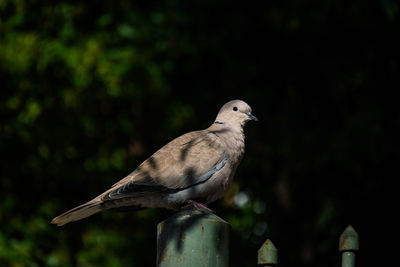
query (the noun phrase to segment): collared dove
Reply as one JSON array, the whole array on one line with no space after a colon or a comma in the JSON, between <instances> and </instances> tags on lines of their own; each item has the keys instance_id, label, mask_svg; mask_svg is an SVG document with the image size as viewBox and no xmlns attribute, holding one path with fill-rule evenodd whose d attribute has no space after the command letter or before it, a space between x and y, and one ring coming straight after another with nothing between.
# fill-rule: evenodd
<instances>
[{"instance_id":1,"label":"collared dove","mask_svg":"<svg viewBox=\"0 0 400 267\"><path fill-rule=\"evenodd\" d=\"M243 156L245 146L243 128L246 122L250 120L259 121L256 117L252 115L250 106L242 100L234 100L223 105L218 114L214 123L207 129L187 133L175 139L157 151L130 174L116 183L108 190L90 201L68 211L53 219L52 223L60 226L70 222L82 219L104 210L119 208L164 208L177 210L184 206L191 205L199 209L208 209L206 205L220 198L226 193L230 186L237 167Z\"/></svg>"}]
</instances>

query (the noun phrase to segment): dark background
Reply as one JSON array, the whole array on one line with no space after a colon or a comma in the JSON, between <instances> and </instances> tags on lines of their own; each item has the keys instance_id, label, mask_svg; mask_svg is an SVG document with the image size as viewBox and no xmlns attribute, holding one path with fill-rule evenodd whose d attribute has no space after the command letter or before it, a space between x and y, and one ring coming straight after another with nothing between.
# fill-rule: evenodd
<instances>
[{"instance_id":1,"label":"dark background","mask_svg":"<svg viewBox=\"0 0 400 267\"><path fill-rule=\"evenodd\" d=\"M230 266L255 266L258 247L269 237L279 249L279 266L339 266L338 237L349 223L360 233L361 250L357 262L358 266L383 266L390 254L386 251L394 235L393 218L397 216L395 197L398 153L397 137L400 120L398 103L400 50L399 35L399 3L391 0L369 1L268 1L232 3L228 1L44 1L0 0L0 152L0 266L154 266L156 251L156 224L170 216L173 212L155 209L130 213L108 212L59 228L48 223L53 217L92 198L129 173L162 145L185 132L209 127L223 103L233 99L241 99L249 103L260 121L246 126L246 154L238 170L231 191L221 200L211 205L231 226Z\"/></svg>"}]
</instances>

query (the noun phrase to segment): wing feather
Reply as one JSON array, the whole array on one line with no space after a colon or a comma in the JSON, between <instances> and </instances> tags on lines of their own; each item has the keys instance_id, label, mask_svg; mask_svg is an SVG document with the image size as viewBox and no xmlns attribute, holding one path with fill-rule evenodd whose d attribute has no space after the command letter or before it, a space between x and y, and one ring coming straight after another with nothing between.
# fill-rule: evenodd
<instances>
[{"instance_id":1,"label":"wing feather","mask_svg":"<svg viewBox=\"0 0 400 267\"><path fill-rule=\"evenodd\" d=\"M144 162L134 171L126 177L114 184L112 188L103 194L102 200L108 200L149 193L153 193L162 191L179 190L201 183L209 179L214 173L223 168L227 160L227 156L217 135L204 130L188 133L175 139L160 149Z\"/></svg>"}]
</instances>

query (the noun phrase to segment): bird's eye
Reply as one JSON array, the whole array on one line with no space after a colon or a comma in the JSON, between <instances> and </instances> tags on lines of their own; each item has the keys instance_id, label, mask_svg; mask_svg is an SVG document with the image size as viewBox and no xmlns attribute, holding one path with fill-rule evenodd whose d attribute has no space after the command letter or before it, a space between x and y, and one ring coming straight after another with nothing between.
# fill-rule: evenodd
<instances>
[{"instance_id":1,"label":"bird's eye","mask_svg":"<svg viewBox=\"0 0 400 267\"><path fill-rule=\"evenodd\" d=\"M236 107L237 106L233 107L233 111L237 111L239 109Z\"/></svg>"}]
</instances>

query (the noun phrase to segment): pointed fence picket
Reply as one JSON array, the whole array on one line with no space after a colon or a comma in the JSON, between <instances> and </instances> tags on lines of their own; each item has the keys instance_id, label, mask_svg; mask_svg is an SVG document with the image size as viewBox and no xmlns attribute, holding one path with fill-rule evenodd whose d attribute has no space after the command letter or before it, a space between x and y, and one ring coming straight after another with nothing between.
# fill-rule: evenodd
<instances>
[{"instance_id":1,"label":"pointed fence picket","mask_svg":"<svg viewBox=\"0 0 400 267\"><path fill-rule=\"evenodd\" d=\"M359 249L359 238L358 234L350 224L345 230L340 237L339 242L339 250L342 254L342 267L354 267L355 265L355 261L356 253Z\"/></svg>"}]
</instances>

